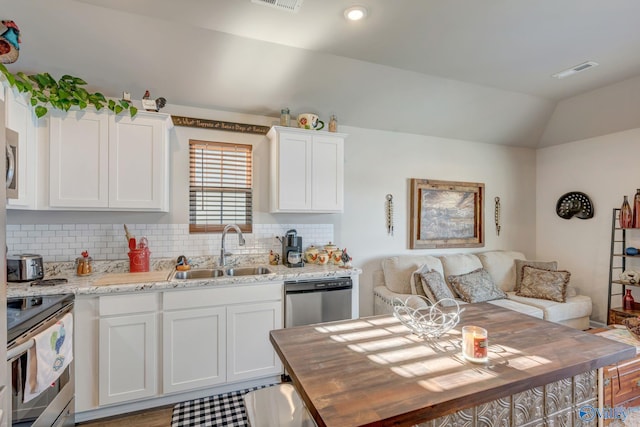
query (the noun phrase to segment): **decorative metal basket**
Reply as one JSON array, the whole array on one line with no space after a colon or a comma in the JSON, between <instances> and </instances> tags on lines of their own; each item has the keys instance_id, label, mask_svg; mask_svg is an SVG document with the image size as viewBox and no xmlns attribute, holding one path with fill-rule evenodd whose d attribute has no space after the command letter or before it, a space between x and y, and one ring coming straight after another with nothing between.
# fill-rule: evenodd
<instances>
[{"instance_id":1,"label":"decorative metal basket","mask_svg":"<svg viewBox=\"0 0 640 427\"><path fill-rule=\"evenodd\" d=\"M455 299L447 298L442 299L434 303L427 298L419 295L413 295L405 299L397 298L394 299L394 316L414 334L421 338L437 338L446 333L457 325L460 320L460 314L463 310Z\"/></svg>"}]
</instances>

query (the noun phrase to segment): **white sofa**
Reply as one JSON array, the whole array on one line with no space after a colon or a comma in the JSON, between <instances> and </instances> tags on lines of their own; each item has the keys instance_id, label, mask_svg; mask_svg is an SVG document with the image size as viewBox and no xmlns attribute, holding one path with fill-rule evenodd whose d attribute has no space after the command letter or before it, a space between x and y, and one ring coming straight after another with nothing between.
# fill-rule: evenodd
<instances>
[{"instance_id":1,"label":"white sofa","mask_svg":"<svg viewBox=\"0 0 640 427\"><path fill-rule=\"evenodd\" d=\"M512 251L489 251L475 254L451 254L439 256L423 255L403 255L388 258L382 261L382 269L374 272L375 314L393 313L394 298L399 297L404 300L410 295L416 293L416 287L411 284L413 273L425 264L430 269L440 272L445 279L450 275L458 275L468 273L479 268L484 268L492 278L494 283L507 294L507 298L489 301L489 303L536 317L583 330L589 329L589 319L592 309L592 301L588 296L577 295L575 288L568 286L566 302L561 302L518 296L514 291L516 280L515 259L526 260L523 253Z\"/></svg>"}]
</instances>

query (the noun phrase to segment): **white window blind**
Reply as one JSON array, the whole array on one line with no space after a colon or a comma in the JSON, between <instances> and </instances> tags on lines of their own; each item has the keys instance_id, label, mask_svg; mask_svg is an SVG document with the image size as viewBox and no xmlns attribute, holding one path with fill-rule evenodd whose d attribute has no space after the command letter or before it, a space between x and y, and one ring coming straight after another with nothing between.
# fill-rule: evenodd
<instances>
[{"instance_id":1,"label":"white window blind","mask_svg":"<svg viewBox=\"0 0 640 427\"><path fill-rule=\"evenodd\" d=\"M252 145L193 140L190 140L190 187L189 196L190 232L221 232L226 224L237 224L243 232L252 232Z\"/></svg>"}]
</instances>

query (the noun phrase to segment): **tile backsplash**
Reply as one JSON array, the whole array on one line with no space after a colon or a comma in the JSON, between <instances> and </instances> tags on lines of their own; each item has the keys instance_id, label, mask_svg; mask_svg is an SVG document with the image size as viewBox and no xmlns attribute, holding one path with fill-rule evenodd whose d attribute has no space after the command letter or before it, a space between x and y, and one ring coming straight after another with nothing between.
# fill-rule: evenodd
<instances>
[{"instance_id":1,"label":"tile backsplash","mask_svg":"<svg viewBox=\"0 0 640 427\"><path fill-rule=\"evenodd\" d=\"M127 259L128 249L123 224L47 224L23 225L7 225L6 241L9 254L26 253L36 253L42 255L45 262L56 262L73 261L84 250L88 250L94 260L114 260ZM189 224L127 224L130 233L138 238L147 237L152 258L174 258L180 255L190 257L211 255L215 256L219 254L221 243L221 234L189 234ZM267 253L271 250L281 252L281 245L275 236L283 236L288 229L295 229L303 239L304 249L311 245L324 245L333 240L333 224L254 224L252 233L244 234L246 245L240 247L234 231L228 234L225 242L227 250L237 255L254 255Z\"/></svg>"}]
</instances>

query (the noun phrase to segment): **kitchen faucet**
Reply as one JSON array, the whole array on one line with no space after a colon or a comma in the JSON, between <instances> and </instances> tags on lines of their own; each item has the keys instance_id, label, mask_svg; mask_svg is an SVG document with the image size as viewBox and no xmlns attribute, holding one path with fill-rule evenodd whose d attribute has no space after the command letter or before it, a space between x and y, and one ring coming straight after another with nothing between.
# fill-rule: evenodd
<instances>
[{"instance_id":1,"label":"kitchen faucet","mask_svg":"<svg viewBox=\"0 0 640 427\"><path fill-rule=\"evenodd\" d=\"M225 266L226 261L225 256L227 255L231 255L231 253L227 253L225 247L225 238L227 233L230 229L234 229L238 235L239 245L244 247L245 243L245 239L239 227L235 224L227 224L224 228L222 233L221 242L221 247L219 263L220 266Z\"/></svg>"}]
</instances>

